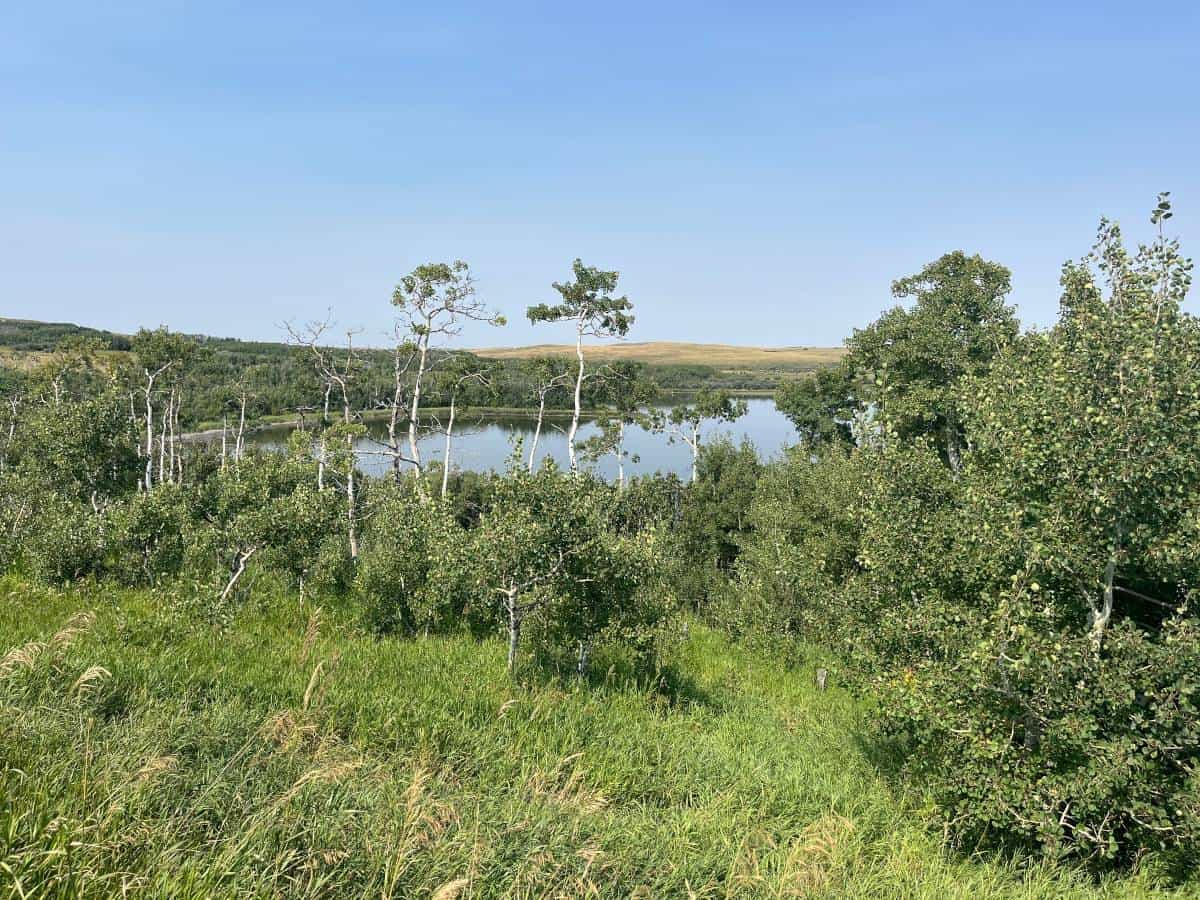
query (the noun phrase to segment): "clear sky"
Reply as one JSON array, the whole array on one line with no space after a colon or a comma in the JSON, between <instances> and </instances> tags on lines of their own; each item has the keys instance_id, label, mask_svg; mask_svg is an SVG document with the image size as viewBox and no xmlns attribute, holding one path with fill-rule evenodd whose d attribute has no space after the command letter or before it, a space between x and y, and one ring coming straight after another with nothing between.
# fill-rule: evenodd
<instances>
[{"instance_id":1,"label":"clear sky","mask_svg":"<svg viewBox=\"0 0 1200 900\"><path fill-rule=\"evenodd\" d=\"M549 282L567 276L572 258L619 271L639 317L631 338L785 345L835 344L890 303L888 284L951 248L981 253L1011 267L1022 320L1045 325L1055 316L1059 265L1086 251L1101 214L1120 219L1132 236L1145 237L1156 191L1171 189L1186 251L1200 246L1200 3L1079 3L444 3L14 2L0 16L0 315L76 322L126 331L162 323L184 331L276 340L281 320L319 318L331 306L340 322L379 334L388 323L393 282L419 262L460 257L472 264L482 293L513 320L505 331L467 334L470 344L517 344L566 337L552 326L529 327L520 316L527 304L551 299Z\"/></svg>"}]
</instances>

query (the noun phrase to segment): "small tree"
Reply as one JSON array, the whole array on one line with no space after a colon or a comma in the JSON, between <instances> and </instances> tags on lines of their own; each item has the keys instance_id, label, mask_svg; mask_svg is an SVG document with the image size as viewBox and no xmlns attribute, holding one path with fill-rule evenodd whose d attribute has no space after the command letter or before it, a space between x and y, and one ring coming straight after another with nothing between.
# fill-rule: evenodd
<instances>
[{"instance_id":1,"label":"small tree","mask_svg":"<svg viewBox=\"0 0 1200 900\"><path fill-rule=\"evenodd\" d=\"M40 395L43 401L56 407L69 397L81 399L84 393L96 393L103 389L99 360L100 355L109 345L100 339L83 336L70 336L60 342L50 357L29 372L29 385L35 395Z\"/></svg>"},{"instance_id":2,"label":"small tree","mask_svg":"<svg viewBox=\"0 0 1200 900\"><path fill-rule=\"evenodd\" d=\"M571 472L577 472L576 441L580 419L582 394L586 373L582 342L585 336L604 338L626 336L633 322L632 304L625 296L613 297L620 275L615 271L606 271L584 265L579 258L573 262L574 280L566 283L553 282L552 287L560 294L561 302L554 304L541 304L530 306L526 311L531 323L568 321L574 324L577 364L573 400L573 415L567 439Z\"/></svg>"},{"instance_id":3,"label":"small tree","mask_svg":"<svg viewBox=\"0 0 1200 900\"><path fill-rule=\"evenodd\" d=\"M351 389L360 369L360 361L354 345L354 330L347 330L345 351L322 346L321 341L331 324L327 321L311 323L299 331L289 323L285 326L293 343L308 349L324 389L324 416L318 451L318 490L324 490L326 469L331 465L343 474L346 497L347 535L351 558L358 557L357 498L355 442L366 430L357 422L351 401ZM341 421L335 424L329 423L330 396L336 391L342 407Z\"/></svg>"},{"instance_id":4,"label":"small tree","mask_svg":"<svg viewBox=\"0 0 1200 900\"><path fill-rule=\"evenodd\" d=\"M667 415L663 425L672 443L678 440L686 444L692 451L692 464L691 480L694 484L698 478L698 467L701 445L701 424L706 421L732 423L747 413L747 404L741 400L734 399L725 391L701 390L693 403L675 406Z\"/></svg>"},{"instance_id":5,"label":"small tree","mask_svg":"<svg viewBox=\"0 0 1200 900\"><path fill-rule=\"evenodd\" d=\"M473 530L468 576L481 603L497 610L508 639L508 669L516 669L523 634L531 630L537 654L544 659L573 656L577 671L586 672L592 646L605 632L620 633L623 641L631 642L634 630L643 635L664 612L641 591L656 569L653 539L648 535L621 536L611 520L613 490L599 481L581 476L564 477L551 462L532 475L516 459L510 473L496 480L490 504Z\"/></svg>"},{"instance_id":6,"label":"small tree","mask_svg":"<svg viewBox=\"0 0 1200 900\"><path fill-rule=\"evenodd\" d=\"M145 467L143 489L151 490L156 480L155 453L155 423L154 414L158 399L167 390L168 401L159 423L157 480L160 484L174 476L174 467L167 469L168 437L173 461L180 401L179 390L183 370L196 354L196 343L182 335L169 332L164 326L153 331L142 329L132 339L131 348L142 371L142 392L144 403L144 444Z\"/></svg>"},{"instance_id":7,"label":"small tree","mask_svg":"<svg viewBox=\"0 0 1200 900\"><path fill-rule=\"evenodd\" d=\"M854 441L852 424L859 409L857 393L852 376L845 366L821 369L802 379L784 382L777 388L774 399L777 408L795 427L803 444L811 450L837 445L850 446Z\"/></svg>"},{"instance_id":8,"label":"small tree","mask_svg":"<svg viewBox=\"0 0 1200 900\"><path fill-rule=\"evenodd\" d=\"M451 464L451 445L460 398L471 385L481 388L491 397L496 397L496 379L499 372L498 365L480 359L471 354L461 353L447 358L437 370L437 386L442 394L449 399L448 419L444 430L445 437L441 489L440 494L443 500L447 497L449 475Z\"/></svg>"},{"instance_id":9,"label":"small tree","mask_svg":"<svg viewBox=\"0 0 1200 900\"><path fill-rule=\"evenodd\" d=\"M637 424L647 428L653 427L654 417L646 408L658 397L658 386L646 373L644 364L623 361L613 363L600 373L599 386L593 393L592 402L603 407L596 421L599 432L583 443L583 456L596 461L605 456L612 456L616 462L618 474L617 484L619 492L625 488L624 464L629 455L625 447L626 427ZM631 461L639 462L635 455Z\"/></svg>"},{"instance_id":10,"label":"small tree","mask_svg":"<svg viewBox=\"0 0 1200 900\"><path fill-rule=\"evenodd\" d=\"M965 445L960 398L961 380L984 373L995 356L1016 337L1018 325L1013 309L1003 303L1010 290L1010 272L1002 266L956 250L927 265L919 274L894 281L891 292L899 299L915 298L914 307L894 307L866 329L856 330L847 343L849 370L865 379L868 390L865 399L876 403L881 423L907 441L926 434L935 440L948 464L956 473L961 467L961 454Z\"/></svg>"},{"instance_id":11,"label":"small tree","mask_svg":"<svg viewBox=\"0 0 1200 900\"><path fill-rule=\"evenodd\" d=\"M548 399L562 390L574 380L565 361L558 357L538 357L523 362L521 368L532 384L532 396L538 406L535 428L528 459L528 471L533 472Z\"/></svg>"},{"instance_id":12,"label":"small tree","mask_svg":"<svg viewBox=\"0 0 1200 900\"><path fill-rule=\"evenodd\" d=\"M504 316L489 309L476 295L475 284L467 263L459 260L452 263L431 263L419 266L403 278L393 291L392 304L398 309L399 328L406 331L415 350L417 366L414 377L409 406L409 451L415 474L419 474L421 462L418 441L419 420L424 378L431 365L430 351L434 340L459 336L466 321L482 322L497 327L506 324Z\"/></svg>"}]
</instances>

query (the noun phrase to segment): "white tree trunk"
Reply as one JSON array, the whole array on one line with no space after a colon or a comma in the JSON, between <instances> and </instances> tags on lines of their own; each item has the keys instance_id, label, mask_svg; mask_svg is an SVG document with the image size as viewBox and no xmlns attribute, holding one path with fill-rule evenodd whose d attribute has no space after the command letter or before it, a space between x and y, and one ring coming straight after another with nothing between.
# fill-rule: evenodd
<instances>
[{"instance_id":1,"label":"white tree trunk","mask_svg":"<svg viewBox=\"0 0 1200 900\"><path fill-rule=\"evenodd\" d=\"M420 336L419 345L419 355L418 368L414 382L408 432L410 454L414 462L414 476L420 476L420 454L418 444L419 410L423 377L426 370L428 349L428 333Z\"/></svg>"},{"instance_id":2,"label":"white tree trunk","mask_svg":"<svg viewBox=\"0 0 1200 900\"><path fill-rule=\"evenodd\" d=\"M235 460L240 462L242 458L244 450L244 437L246 417L247 396L244 391L241 396L239 427L236 438L235 449Z\"/></svg>"},{"instance_id":3,"label":"white tree trunk","mask_svg":"<svg viewBox=\"0 0 1200 900\"><path fill-rule=\"evenodd\" d=\"M450 468L452 435L454 424L456 405L456 396L452 394L445 442L441 489L441 497L444 501L447 495L448 485L448 477Z\"/></svg>"},{"instance_id":4,"label":"white tree trunk","mask_svg":"<svg viewBox=\"0 0 1200 900\"><path fill-rule=\"evenodd\" d=\"M160 428L161 432L159 442L158 483L161 485L166 480L166 446L168 414L161 417L161 424Z\"/></svg>"},{"instance_id":5,"label":"white tree trunk","mask_svg":"<svg viewBox=\"0 0 1200 900\"><path fill-rule=\"evenodd\" d=\"M1105 632L1110 622L1114 606L1114 587L1116 566L1123 536L1123 523L1119 521L1114 525L1113 543L1103 576L1103 585L1102 606L1098 609L1093 606L1091 613L1091 625L1090 632L1095 651L1099 653Z\"/></svg>"},{"instance_id":6,"label":"white tree trunk","mask_svg":"<svg viewBox=\"0 0 1200 900\"><path fill-rule=\"evenodd\" d=\"M699 424L693 425L692 436L688 442L693 454L691 480L694 485L698 480L698 467L700 444Z\"/></svg>"},{"instance_id":7,"label":"white tree trunk","mask_svg":"<svg viewBox=\"0 0 1200 900\"><path fill-rule=\"evenodd\" d=\"M234 567L229 580L220 597L221 602L226 600L234 588L237 582L244 573L246 568L246 564L250 558L256 552L257 548L253 547L248 550L240 553Z\"/></svg>"},{"instance_id":8,"label":"white tree trunk","mask_svg":"<svg viewBox=\"0 0 1200 900\"><path fill-rule=\"evenodd\" d=\"M537 418L529 456L528 467L528 472L533 473L536 461L536 453L539 441L543 423L546 399L544 392L539 399L539 406Z\"/></svg>"},{"instance_id":9,"label":"white tree trunk","mask_svg":"<svg viewBox=\"0 0 1200 900\"><path fill-rule=\"evenodd\" d=\"M153 405L152 394L155 377L146 370L147 384L144 391L145 395L146 459L146 466L144 478L144 487L148 492L153 486L153 477L154 473L153 462L154 437L153 424Z\"/></svg>"},{"instance_id":10,"label":"white tree trunk","mask_svg":"<svg viewBox=\"0 0 1200 900\"><path fill-rule=\"evenodd\" d=\"M325 488L325 476L327 448L323 430L318 447L318 491L323 492ZM323 404L322 429L329 426L329 413L331 393L333 388L332 380L326 383Z\"/></svg>"},{"instance_id":11,"label":"white tree trunk","mask_svg":"<svg viewBox=\"0 0 1200 900\"><path fill-rule=\"evenodd\" d=\"M521 617L516 598L516 589L506 594L506 605L508 616L509 635L507 659L507 668L510 674L514 673L517 657L521 627Z\"/></svg>"},{"instance_id":12,"label":"white tree trunk","mask_svg":"<svg viewBox=\"0 0 1200 900\"><path fill-rule=\"evenodd\" d=\"M582 348L583 322L579 321L577 328L576 352L578 361L577 377L575 382L573 414L567 442L570 468L573 473L578 472L575 443L581 414L581 397L582 387L585 371L585 366Z\"/></svg>"},{"instance_id":13,"label":"white tree trunk","mask_svg":"<svg viewBox=\"0 0 1200 900\"><path fill-rule=\"evenodd\" d=\"M176 409L176 389L172 388L168 401L167 416L166 421L168 425L167 441L168 445L168 467L167 480L173 482L175 478L176 456L175 433Z\"/></svg>"},{"instance_id":14,"label":"white tree trunk","mask_svg":"<svg viewBox=\"0 0 1200 900\"><path fill-rule=\"evenodd\" d=\"M394 358L394 389L388 425L388 445L392 455L392 467L394 481L398 484L401 477L401 456L398 429L402 398L402 384L401 379L402 373L399 360L399 350L397 349Z\"/></svg>"},{"instance_id":15,"label":"white tree trunk","mask_svg":"<svg viewBox=\"0 0 1200 900\"><path fill-rule=\"evenodd\" d=\"M184 404L184 391L180 390L179 397L175 402L175 416L170 433L170 439L175 449L175 484L184 484L184 442L184 435L179 426L179 410Z\"/></svg>"},{"instance_id":16,"label":"white tree trunk","mask_svg":"<svg viewBox=\"0 0 1200 900\"><path fill-rule=\"evenodd\" d=\"M623 492L625 483L624 460L624 446L625 424L623 421L618 424L618 438L616 451L618 470L618 492Z\"/></svg>"},{"instance_id":17,"label":"white tree trunk","mask_svg":"<svg viewBox=\"0 0 1200 900\"><path fill-rule=\"evenodd\" d=\"M227 412L223 412L221 443L221 472L225 471L227 459L227 443L228 421L228 416Z\"/></svg>"}]
</instances>

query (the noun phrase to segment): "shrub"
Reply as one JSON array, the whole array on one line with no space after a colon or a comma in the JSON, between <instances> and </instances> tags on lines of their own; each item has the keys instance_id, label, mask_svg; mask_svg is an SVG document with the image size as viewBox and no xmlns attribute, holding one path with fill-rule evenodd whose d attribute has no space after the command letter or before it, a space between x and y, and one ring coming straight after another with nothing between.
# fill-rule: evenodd
<instances>
[{"instance_id":1,"label":"shrub","mask_svg":"<svg viewBox=\"0 0 1200 900\"><path fill-rule=\"evenodd\" d=\"M355 588L364 602L370 627L379 632L425 632L449 629L462 622L467 604L462 583L455 576L470 563L464 558L466 533L456 520L452 505L434 499L410 480L400 485L389 483L374 486L371 519L358 560ZM488 626L495 623L494 613L486 618Z\"/></svg>"}]
</instances>

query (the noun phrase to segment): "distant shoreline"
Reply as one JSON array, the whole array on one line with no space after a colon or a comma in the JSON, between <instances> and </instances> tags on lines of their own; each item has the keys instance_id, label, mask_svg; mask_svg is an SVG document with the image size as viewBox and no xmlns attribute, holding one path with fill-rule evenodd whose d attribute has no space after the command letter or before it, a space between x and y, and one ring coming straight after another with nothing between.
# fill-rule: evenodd
<instances>
[{"instance_id":1,"label":"distant shoreline","mask_svg":"<svg viewBox=\"0 0 1200 900\"><path fill-rule=\"evenodd\" d=\"M251 434L274 428L295 428L316 421L319 417L307 416L303 419L291 414L277 414L260 417L247 427L246 433ZM532 407L508 407L473 406L459 409L457 415L465 419L477 414L496 415L534 419L537 415L537 409ZM223 430L218 424L204 421L196 430L181 434L181 440L187 442L202 442L219 438ZM361 421L382 421L388 418L390 411L385 409L359 410L355 415ZM732 396L750 399L766 399L775 395L773 390L738 390L728 392ZM571 418L572 412L570 408L553 407L545 409L544 420L558 420ZM449 406L423 407L422 416L448 414ZM594 419L601 410L586 408L581 411L581 420ZM696 391L682 390L663 391L665 395L683 396L694 395ZM224 432L228 435L236 434L236 427L230 426ZM404 417L406 431L408 418Z\"/></svg>"}]
</instances>

